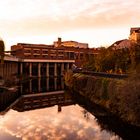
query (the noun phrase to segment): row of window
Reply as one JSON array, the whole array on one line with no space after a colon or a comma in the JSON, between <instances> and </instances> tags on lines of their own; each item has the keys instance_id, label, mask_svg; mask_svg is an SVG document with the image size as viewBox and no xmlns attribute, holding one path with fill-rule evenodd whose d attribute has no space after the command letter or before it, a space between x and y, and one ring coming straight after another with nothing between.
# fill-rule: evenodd
<instances>
[{"instance_id":1,"label":"row of window","mask_svg":"<svg viewBox=\"0 0 140 140\"><path fill-rule=\"evenodd\" d=\"M33 50L29 48L25 48L24 51L26 53L39 53L40 55L40 53L44 54L49 53L61 53L59 54L63 53L63 50L58 50L60 51L54 50L42 49L43 50L39 49L33 49Z\"/></svg>"},{"instance_id":2,"label":"row of window","mask_svg":"<svg viewBox=\"0 0 140 140\"><path fill-rule=\"evenodd\" d=\"M66 51L62 50L44 49L24 48L24 56L27 58L38 58L53 59L72 59L70 60L75 59L80 59L87 58L91 55L86 53L86 55L84 52L80 52Z\"/></svg>"},{"instance_id":3,"label":"row of window","mask_svg":"<svg viewBox=\"0 0 140 140\"><path fill-rule=\"evenodd\" d=\"M41 50L39 49L35 49L31 50L30 48L25 48L24 51L24 53L35 54L40 54L38 55L43 54L41 55L50 54L55 54L64 55L64 53L69 54L70 52L70 55L74 55L76 53L84 53L82 52L73 52L71 51L65 52L62 50L57 51L59 50L51 50L45 49Z\"/></svg>"},{"instance_id":4,"label":"row of window","mask_svg":"<svg viewBox=\"0 0 140 140\"><path fill-rule=\"evenodd\" d=\"M87 55L81 54L80 55L72 53L65 53L65 55L59 54L61 55L57 54L59 55L55 54L49 54L51 55L45 54L41 54L43 55L36 54L32 55L28 53L24 53L24 56L27 58L43 58L56 59L80 59L78 58L83 59L85 57L87 57Z\"/></svg>"}]
</instances>

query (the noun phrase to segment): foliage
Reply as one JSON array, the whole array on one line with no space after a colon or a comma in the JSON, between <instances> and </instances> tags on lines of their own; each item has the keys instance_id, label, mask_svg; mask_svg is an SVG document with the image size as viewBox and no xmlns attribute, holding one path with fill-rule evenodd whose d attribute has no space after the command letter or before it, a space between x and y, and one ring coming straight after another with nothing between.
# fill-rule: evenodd
<instances>
[{"instance_id":1,"label":"foliage","mask_svg":"<svg viewBox=\"0 0 140 140\"><path fill-rule=\"evenodd\" d=\"M130 71L134 71L139 63L140 65L140 45L136 44L133 44L130 48L126 48L114 50L110 48L101 48L99 53L98 55L93 57L89 59L86 60L88 61L84 64L84 68L89 69L87 70L92 70L100 72L109 72L109 71L117 73L119 72L121 73L129 73ZM121 72L120 71L121 69Z\"/></svg>"},{"instance_id":2,"label":"foliage","mask_svg":"<svg viewBox=\"0 0 140 140\"><path fill-rule=\"evenodd\" d=\"M4 62L4 54L5 46L3 41L1 39L0 42L0 52L1 64L5 63Z\"/></svg>"},{"instance_id":3,"label":"foliage","mask_svg":"<svg viewBox=\"0 0 140 140\"><path fill-rule=\"evenodd\" d=\"M99 54L91 59L88 59L84 66L88 69L97 71L102 72L128 73L129 74L129 78L123 80L119 80L106 78L101 78L85 76L81 74L78 74L70 75L68 79L70 78L69 82L71 87L76 91L88 98L95 103L96 103L106 108L113 113L117 115L124 120L133 124L138 125L140 126L140 74L139 76L140 70L140 45L136 44L135 44L129 48L122 49L118 50L115 50L103 48L101 49Z\"/></svg>"},{"instance_id":4,"label":"foliage","mask_svg":"<svg viewBox=\"0 0 140 140\"><path fill-rule=\"evenodd\" d=\"M96 71L95 70L95 56L91 55L90 56L86 58L85 62L83 64L83 69L92 70Z\"/></svg>"},{"instance_id":5,"label":"foliage","mask_svg":"<svg viewBox=\"0 0 140 140\"><path fill-rule=\"evenodd\" d=\"M73 72L71 70L67 70L69 71L65 72L64 77L65 85L71 88L73 85Z\"/></svg>"},{"instance_id":6,"label":"foliage","mask_svg":"<svg viewBox=\"0 0 140 140\"><path fill-rule=\"evenodd\" d=\"M127 118L128 121L134 120L137 123L138 120L140 123L140 75L138 74L134 75L131 78L124 82L123 86L121 87L120 88L119 98L120 98L119 106L119 110L122 115L123 118Z\"/></svg>"},{"instance_id":7,"label":"foliage","mask_svg":"<svg viewBox=\"0 0 140 140\"><path fill-rule=\"evenodd\" d=\"M130 78L123 80L119 80L107 78L101 78L91 77L79 74L74 74L73 77L72 88L73 86L74 91L78 92L83 95L87 98L91 100L91 101L100 105L104 107L113 113L117 115L125 121L132 123L130 124L140 125L140 109L139 111L140 105L140 80L140 75L136 74L136 75L133 74Z\"/></svg>"},{"instance_id":8,"label":"foliage","mask_svg":"<svg viewBox=\"0 0 140 140\"><path fill-rule=\"evenodd\" d=\"M107 78L103 78L102 81L102 86L103 90L102 88L102 94L101 98L105 100L108 100L109 96L108 98L108 88L109 80Z\"/></svg>"}]
</instances>

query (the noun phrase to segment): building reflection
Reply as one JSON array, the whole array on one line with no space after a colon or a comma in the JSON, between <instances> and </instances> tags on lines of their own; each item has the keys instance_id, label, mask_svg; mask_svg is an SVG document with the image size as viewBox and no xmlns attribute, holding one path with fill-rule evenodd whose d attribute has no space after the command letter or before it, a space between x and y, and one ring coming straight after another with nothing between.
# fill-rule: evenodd
<instances>
[{"instance_id":1,"label":"building reflection","mask_svg":"<svg viewBox=\"0 0 140 140\"><path fill-rule=\"evenodd\" d=\"M13 106L13 109L15 109L18 111L23 111L37 109L46 107L50 107L56 105L58 105L58 111L59 113L62 109L60 108L63 106L71 105L75 103L74 102L71 97L67 94L65 94L63 90L64 90L64 81L63 77L48 77L50 78L44 77L40 77L42 78L36 78L30 79L26 81L20 85L21 89L20 87L21 96L20 100Z\"/></svg>"},{"instance_id":2,"label":"building reflection","mask_svg":"<svg viewBox=\"0 0 140 140\"><path fill-rule=\"evenodd\" d=\"M63 77L54 77L56 78L52 77L46 78L47 77L42 77L40 78L33 78L28 80L24 82L20 85L21 89L20 87L20 91L22 95L27 94L32 94L44 92L53 91L64 90L64 82Z\"/></svg>"},{"instance_id":3,"label":"building reflection","mask_svg":"<svg viewBox=\"0 0 140 140\"><path fill-rule=\"evenodd\" d=\"M67 121L64 121L64 126L68 120L69 121L70 120L66 117L69 117L71 113L75 113L71 116L71 122L69 126L70 127L71 127L71 123L73 123L73 117L77 118L75 122L75 123L80 120L83 118L87 121L83 123L86 127L86 125L89 121L90 122L91 130L92 131L98 127L99 129L99 134L102 134L102 130L104 130L110 134L110 133L116 136L117 134L117 136L116 140L133 140L131 139L139 140L139 128L137 127L131 126L123 122L117 118L110 114L105 110L97 105L90 102L83 97L77 94L73 94L68 91L64 91L64 82L62 77L54 78L53 77L47 78L44 77L40 78L32 79L28 80L21 85L20 90L22 95L12 107L12 109L18 111L17 115L21 111L25 117L24 119L27 118L27 114L22 112L27 111L30 115L28 116L32 121L32 116L31 118L32 113L29 112L32 110L36 111L34 112L40 112L41 109L45 110L43 114L55 106L55 110L57 104L57 111L62 113L66 111L63 106L66 106L73 109L75 104L79 104L78 109L80 105L80 113L76 111L78 110L73 111L72 110L70 114L67 114L71 111L68 108L67 112L64 117ZM51 120L51 115L49 114L53 114L57 113L53 110L54 111L48 111L48 114L45 116L49 116L48 119ZM87 132L86 137L90 137L89 133ZM77 116L82 112L82 118L80 118L81 116ZM35 113L34 117L35 116L37 116L41 114ZM56 121L58 117L63 117L60 115L56 117ZM92 115L94 122L91 119L91 115ZM42 126L44 123L38 123ZM63 129L60 124L59 128ZM84 134L87 130L84 130L83 133ZM52 127L54 128L57 126L55 125ZM42 121L46 121L46 117L45 119ZM77 133L81 135L81 132ZM40 117L38 118L42 118L43 115ZM29 127L30 125L30 120L29 122ZM105 139L110 139L110 137ZM63 120L62 118L59 120ZM81 129L81 125L79 125L80 127ZM81 137L83 138L83 134ZM10 122L12 122L11 119ZM47 122L49 122L50 125L50 121ZM74 131L77 132L77 130ZM46 125L45 128L47 127ZM71 130L73 129L72 127Z\"/></svg>"},{"instance_id":4,"label":"building reflection","mask_svg":"<svg viewBox=\"0 0 140 140\"><path fill-rule=\"evenodd\" d=\"M75 103L71 96L70 96L66 93L63 92L65 91L55 91L51 92L45 92L41 93L31 94L22 95L18 101L18 102L11 108L20 112L25 112L23 111L38 109L50 107L57 105L58 105L58 112L61 112L63 106L67 106L75 104Z\"/></svg>"}]
</instances>

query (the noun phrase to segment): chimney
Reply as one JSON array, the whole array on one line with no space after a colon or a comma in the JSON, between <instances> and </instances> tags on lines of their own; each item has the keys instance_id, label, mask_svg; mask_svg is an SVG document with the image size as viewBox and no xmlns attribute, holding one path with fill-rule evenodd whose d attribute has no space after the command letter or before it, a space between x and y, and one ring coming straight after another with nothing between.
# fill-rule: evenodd
<instances>
[{"instance_id":1,"label":"chimney","mask_svg":"<svg viewBox=\"0 0 140 140\"><path fill-rule=\"evenodd\" d=\"M57 44L58 42L58 47L62 47L61 46L62 41L61 40L63 39L59 38L58 37L58 41Z\"/></svg>"}]
</instances>

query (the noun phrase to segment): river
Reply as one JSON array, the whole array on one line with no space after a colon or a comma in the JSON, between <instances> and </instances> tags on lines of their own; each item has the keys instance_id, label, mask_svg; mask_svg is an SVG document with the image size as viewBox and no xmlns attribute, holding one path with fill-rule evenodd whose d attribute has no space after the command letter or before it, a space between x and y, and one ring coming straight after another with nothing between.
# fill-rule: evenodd
<instances>
[{"instance_id":1,"label":"river","mask_svg":"<svg viewBox=\"0 0 140 140\"><path fill-rule=\"evenodd\" d=\"M43 106L38 106L37 101L33 101L32 97L27 98L24 101L24 97L11 107L7 112L1 113L0 118L0 140L121 140L130 139L134 138L134 140L138 139L138 135L133 135L133 130L130 129L125 127L125 131L122 125L118 124L121 122L115 120L112 122L116 124L110 124L112 117L104 115L105 113L97 107L93 105L87 104L80 102L69 94L68 92L63 93L59 101L55 101L59 93L59 91L64 89L64 83L62 78L57 79L43 79L46 82L41 82L41 79L36 79L23 84L19 92L22 92L22 95L36 94L40 92L41 95L46 94L50 91L58 91L57 94L50 99L54 104L49 105L46 101L44 102L45 96L39 98L40 103ZM130 136L130 130L132 133ZM26 108L25 106L26 103Z\"/></svg>"}]
</instances>

